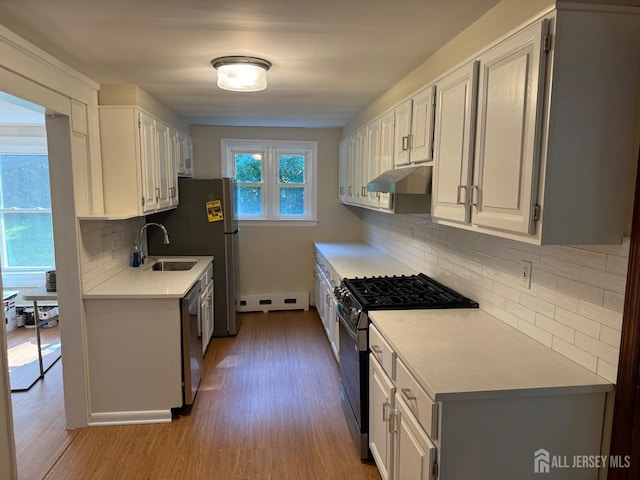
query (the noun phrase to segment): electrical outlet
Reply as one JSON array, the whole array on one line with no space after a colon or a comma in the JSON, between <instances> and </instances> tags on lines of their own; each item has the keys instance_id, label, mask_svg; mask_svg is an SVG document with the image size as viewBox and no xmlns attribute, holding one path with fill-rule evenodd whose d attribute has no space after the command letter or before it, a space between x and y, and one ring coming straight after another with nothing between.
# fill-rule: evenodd
<instances>
[{"instance_id":1,"label":"electrical outlet","mask_svg":"<svg viewBox=\"0 0 640 480\"><path fill-rule=\"evenodd\" d=\"M523 288L530 289L531 287L532 262L527 261L523 260L521 263L521 285Z\"/></svg>"},{"instance_id":2,"label":"electrical outlet","mask_svg":"<svg viewBox=\"0 0 640 480\"><path fill-rule=\"evenodd\" d=\"M111 238L110 236L106 234L102 234L100 238L101 238L101 250L103 254L111 249Z\"/></svg>"}]
</instances>

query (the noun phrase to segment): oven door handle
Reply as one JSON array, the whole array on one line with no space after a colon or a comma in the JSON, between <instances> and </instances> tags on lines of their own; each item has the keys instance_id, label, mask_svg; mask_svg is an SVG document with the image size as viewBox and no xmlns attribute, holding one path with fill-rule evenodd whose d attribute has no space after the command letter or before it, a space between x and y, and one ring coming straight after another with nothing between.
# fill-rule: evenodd
<instances>
[{"instance_id":1,"label":"oven door handle","mask_svg":"<svg viewBox=\"0 0 640 480\"><path fill-rule=\"evenodd\" d=\"M352 331L352 326L338 311L338 317L341 323L342 324L349 335L354 341L358 342L358 335Z\"/></svg>"}]
</instances>

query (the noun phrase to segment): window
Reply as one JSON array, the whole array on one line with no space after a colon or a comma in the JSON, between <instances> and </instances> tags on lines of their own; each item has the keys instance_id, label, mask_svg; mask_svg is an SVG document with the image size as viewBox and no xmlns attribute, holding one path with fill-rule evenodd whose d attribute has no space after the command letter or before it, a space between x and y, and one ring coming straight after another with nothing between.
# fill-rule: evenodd
<instances>
[{"instance_id":1,"label":"window","mask_svg":"<svg viewBox=\"0 0 640 480\"><path fill-rule=\"evenodd\" d=\"M298 224L313 225L317 222L316 215L316 172L317 142L271 141L237 140L222 139L221 143L223 175L234 178L235 210L234 214L238 220L249 222L254 221L258 223L291 222Z\"/></svg>"},{"instance_id":2,"label":"window","mask_svg":"<svg viewBox=\"0 0 640 480\"><path fill-rule=\"evenodd\" d=\"M55 266L54 253L48 159L47 155L7 154L0 154L0 255L2 259L3 273L50 270Z\"/></svg>"}]
</instances>

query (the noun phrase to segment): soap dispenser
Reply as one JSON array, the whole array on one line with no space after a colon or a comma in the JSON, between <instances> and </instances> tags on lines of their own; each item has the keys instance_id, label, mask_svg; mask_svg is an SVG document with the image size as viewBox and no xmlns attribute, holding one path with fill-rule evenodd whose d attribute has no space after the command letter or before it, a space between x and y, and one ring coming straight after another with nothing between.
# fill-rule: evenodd
<instances>
[{"instance_id":1,"label":"soap dispenser","mask_svg":"<svg viewBox=\"0 0 640 480\"><path fill-rule=\"evenodd\" d=\"M140 253L139 248L137 243L135 243L134 246L132 257L132 264L131 262L132 267L139 267L140 265Z\"/></svg>"}]
</instances>

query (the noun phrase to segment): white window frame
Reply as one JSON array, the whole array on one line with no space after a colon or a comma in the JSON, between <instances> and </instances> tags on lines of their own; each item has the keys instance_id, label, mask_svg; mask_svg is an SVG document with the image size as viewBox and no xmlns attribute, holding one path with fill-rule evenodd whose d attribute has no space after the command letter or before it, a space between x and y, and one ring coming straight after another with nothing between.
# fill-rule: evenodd
<instances>
[{"instance_id":1,"label":"white window frame","mask_svg":"<svg viewBox=\"0 0 640 480\"><path fill-rule=\"evenodd\" d=\"M221 139L221 169L223 177L230 177L235 179L235 153L258 153L262 155L262 183L258 184L262 189L262 214L235 216L241 225L298 226L316 226L318 221L317 216L317 141L250 140L246 139ZM278 157L283 154L305 155L305 184L279 184L278 179ZM279 190L280 186L293 187L300 185L305 191L304 197L305 211L303 215L279 215ZM252 186L253 184L243 183L242 186Z\"/></svg>"},{"instance_id":2,"label":"white window frame","mask_svg":"<svg viewBox=\"0 0 640 480\"><path fill-rule=\"evenodd\" d=\"M5 244L4 239L4 231L0 232L0 250L2 253L2 272L4 283L13 288L30 287L42 284L45 279L44 273L49 270L55 268L55 265L50 266L28 267L9 267L5 264L6 260ZM42 136L26 136L20 137L8 135L4 135L0 131L0 154L5 155L48 155L48 151L46 143L46 136L43 125L43 132ZM14 213L39 213L52 215L52 209L7 209L7 212ZM5 211L1 207L0 212Z\"/></svg>"}]
</instances>

